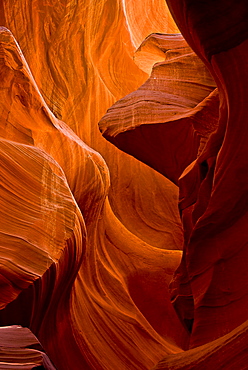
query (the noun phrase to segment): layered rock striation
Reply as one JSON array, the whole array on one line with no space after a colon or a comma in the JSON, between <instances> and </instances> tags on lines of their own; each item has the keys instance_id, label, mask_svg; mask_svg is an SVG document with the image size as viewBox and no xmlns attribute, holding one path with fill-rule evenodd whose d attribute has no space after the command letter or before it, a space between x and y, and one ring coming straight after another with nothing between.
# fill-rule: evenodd
<instances>
[{"instance_id":1,"label":"layered rock striation","mask_svg":"<svg viewBox=\"0 0 248 370\"><path fill-rule=\"evenodd\" d=\"M1 273L2 283L0 320L2 325L20 325L29 327L37 337L56 368L61 369L78 368L122 368L145 369L151 367L166 354L176 352L187 343L187 334L173 309L168 292L168 285L181 257L181 228L175 208L177 192L172 184L144 166L144 175L151 173L147 183L154 181L158 192L164 185L174 197L167 203L168 213L158 206L148 226L142 216L147 205L142 199L138 201L140 230L134 235L114 214L108 198L110 182L108 168L102 156L83 142L66 123L57 117L45 101L19 46L9 29L2 27L0 31L0 53L2 99L1 104L1 200L1 217L4 221L1 225ZM141 165L134 162L129 175L125 175L124 181L129 181ZM162 232L167 237L161 238L160 225L163 218L169 219ZM140 197L139 187L133 184L132 189ZM18 357L18 350L13 349L13 360ZM154 193L150 195L150 203L158 196ZM156 239L150 244L153 234L159 241L156 248ZM145 240L138 237L148 230ZM135 216L137 205L131 207Z\"/></svg>"},{"instance_id":2,"label":"layered rock striation","mask_svg":"<svg viewBox=\"0 0 248 370\"><path fill-rule=\"evenodd\" d=\"M0 368L6 368L89 369L99 370L196 369L209 368L244 369L247 363L247 266L246 229L247 207L246 82L247 6L244 1L169 1L154 1L134 2L129 0L93 1L77 0L46 1L4 0L0 4L0 249ZM177 27L172 19L168 7L176 21Z\"/></svg>"}]
</instances>

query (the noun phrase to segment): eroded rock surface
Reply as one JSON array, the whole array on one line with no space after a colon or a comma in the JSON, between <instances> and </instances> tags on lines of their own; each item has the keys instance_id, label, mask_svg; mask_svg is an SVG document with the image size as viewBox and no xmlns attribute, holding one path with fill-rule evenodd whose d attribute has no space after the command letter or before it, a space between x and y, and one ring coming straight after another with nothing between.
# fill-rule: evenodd
<instances>
[{"instance_id":1,"label":"eroded rock surface","mask_svg":"<svg viewBox=\"0 0 248 370\"><path fill-rule=\"evenodd\" d=\"M160 60L163 54L163 60L154 65L149 79L138 89L115 103L100 120L99 125L104 137L121 149L137 158L155 169L176 184L183 171L197 156L204 146L209 135L217 128L219 103L215 84L208 70L187 44L181 35L162 35L152 34L144 42L137 51L139 64L144 68L145 63L142 59L142 53L148 65L147 52Z\"/></svg>"},{"instance_id":2,"label":"eroded rock surface","mask_svg":"<svg viewBox=\"0 0 248 370\"><path fill-rule=\"evenodd\" d=\"M0 164L0 341L5 326L14 348L1 350L0 361L4 368L39 366L61 369L127 370L224 368L243 369L247 362L247 247L247 180L246 110L247 82L247 6L245 1L231 2L166 1L183 35L179 33L164 1L147 0L141 3L128 0L95 1L91 0L72 0L51 1L3 0L0 4ZM29 329L36 335L47 355L40 350L26 348ZM19 325L25 326L22 347L15 333ZM99 121L103 134L111 143L103 138L98 128Z\"/></svg>"},{"instance_id":3,"label":"eroded rock surface","mask_svg":"<svg viewBox=\"0 0 248 370\"><path fill-rule=\"evenodd\" d=\"M242 308L247 306L247 272L246 268L247 254L247 237L246 226L247 210L246 206L247 188L247 147L246 143L247 125L246 103L247 75L245 64L247 59L246 47L247 31L245 24L247 20L247 5L243 0L236 5L234 1L227 3L221 1L205 3L201 8L198 2L183 1L184 11L178 1L168 1L169 6L188 43L205 62L215 79L220 94L220 115L218 128L210 138L199 158L181 177L181 185L180 205L186 231L184 257L173 284L173 293L176 305L180 306L181 314L185 310L189 315L188 304L191 289L195 309L191 314L194 321L190 347L195 347L222 336L247 320L247 311ZM183 301L188 294L188 298L184 309ZM209 23L205 32L203 25Z\"/></svg>"},{"instance_id":4,"label":"eroded rock surface","mask_svg":"<svg viewBox=\"0 0 248 370\"><path fill-rule=\"evenodd\" d=\"M44 352L38 340L29 329L21 327L16 325L17 326L0 327L0 369L22 369L29 370L33 369L56 370L48 357Z\"/></svg>"},{"instance_id":5,"label":"eroded rock surface","mask_svg":"<svg viewBox=\"0 0 248 370\"><path fill-rule=\"evenodd\" d=\"M165 184L174 197L167 205L169 212L168 243L162 239L158 247L148 244L130 231L116 218L107 198L110 183L108 168L101 155L87 145L62 121L53 114L44 100L24 57L13 36L8 29L2 27L0 32L1 68L3 99L1 103L1 169L2 173L1 198L3 205L1 216L5 222L1 224L2 266L2 307L0 318L2 326L17 324L29 327L37 336L57 369L101 368L112 369L118 368L148 369L166 354L177 352L187 345L188 336L171 305L168 289L168 285L181 257L181 231L177 211L172 207L176 202L177 193L174 186L155 173L150 180L158 178L157 188ZM154 213L154 221L160 217ZM147 226L143 220L143 230ZM175 233L171 233L171 228L175 228ZM138 197L140 192L135 187Z\"/></svg>"}]
</instances>

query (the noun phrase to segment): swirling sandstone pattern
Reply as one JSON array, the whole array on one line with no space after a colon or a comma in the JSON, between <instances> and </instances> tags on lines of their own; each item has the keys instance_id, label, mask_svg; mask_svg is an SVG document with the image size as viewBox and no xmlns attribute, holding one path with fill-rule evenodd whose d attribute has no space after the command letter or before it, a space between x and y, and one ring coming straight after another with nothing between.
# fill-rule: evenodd
<instances>
[{"instance_id":1,"label":"swirling sandstone pattern","mask_svg":"<svg viewBox=\"0 0 248 370\"><path fill-rule=\"evenodd\" d=\"M166 74L171 61L167 57L168 49L174 49L178 36L171 36L171 48L167 45L169 37L159 35L146 39L139 49L137 61L144 70L149 70L149 61L158 58L159 63L154 65L150 79L136 91L114 104L99 123L104 136L118 147L146 163L179 185L180 195L179 206L184 228L184 251L180 266L175 274L170 288L174 305L181 319L190 331L190 347L194 348L219 338L217 341L181 355L169 356L156 368L166 369L209 368L214 364L219 368L245 368L247 359L244 349L247 342L246 335L246 325L241 326L243 349L239 345L235 328L247 320L247 234L246 230L247 218L247 178L246 112L247 80L246 73L247 53L247 27L248 9L245 1L234 2L208 1L203 2L186 0L182 1L167 1L170 9L187 42L206 65L215 80L218 90L211 92L196 106L186 107L184 95L186 91L180 86L180 106L171 106L171 96L164 98L163 94L172 77L175 83L172 98L179 97L176 93L177 80L188 81L187 76L195 69L195 63L182 75L179 66L174 73ZM167 67L161 78L166 77L166 81L160 86L155 70L162 65ZM177 116L181 113L181 108L190 108L190 113L186 110L179 121L186 132L176 125ZM198 79L198 89L203 92L202 77L199 71L192 76ZM170 114L173 119L172 130L168 125ZM195 96L194 91L189 88L191 100ZM195 140L196 132L201 138L201 142ZM193 117L188 127L187 116ZM165 53L164 63L159 49ZM161 103L164 107L164 113L160 115ZM228 341L222 336L230 332ZM159 99L153 98L159 90ZM152 52L154 58L147 58ZM195 126L195 112L198 119ZM160 42L163 37L165 46Z\"/></svg>"},{"instance_id":2,"label":"swirling sandstone pattern","mask_svg":"<svg viewBox=\"0 0 248 370\"><path fill-rule=\"evenodd\" d=\"M109 369L148 369L166 354L176 352L186 346L187 334L173 310L168 293L168 285L181 257L181 228L176 208L177 190L171 183L142 164L118 153L108 144L93 137L98 131L97 125L87 131L88 116L84 110L86 105L93 104L87 95L84 81L80 80L77 96L75 80L80 74L81 55L75 70L68 74L59 67L61 61L42 59L41 54L49 55L49 47L54 48L42 34L30 28L27 38L25 27L32 27L32 21L28 22L27 4L22 4L13 18L9 14L18 10L4 2L5 24L17 35L35 76L35 80L14 37L5 27L0 31L1 73L1 88L3 93L1 103L2 170L5 181L1 185L1 196L5 202L0 214L4 221L1 242L3 253L2 258L3 304L0 316L2 325L17 324L27 326L36 334L50 358L58 369L104 368ZM95 145L100 145L114 168L122 158L117 174L123 173L122 177L113 178L110 196L111 207L107 197L109 189L109 171L103 158L87 145L62 121L55 117L54 113L59 117L70 116L73 122L67 121L83 138L91 138ZM80 107L80 112L73 118L72 104L65 108L68 99L63 101L64 113L58 111L60 100L59 89L70 87L74 107ZM56 4L53 10L58 18L56 27L61 23L72 24L68 16L72 8ZM33 13L41 17L41 26L48 26L44 19L44 12L50 20L50 6L37 13L36 9L43 4L35 3ZM128 183L126 193L134 194L129 206L122 192L116 202L113 194ZM110 102L109 91L101 80L99 67L98 84L106 98L106 108ZM12 20L17 20L24 16L23 29L15 29ZM142 189L142 179L135 180L135 174L141 171L148 184ZM131 216L130 224L125 225L113 214L112 206L123 221ZM159 204L153 206L161 194L166 206ZM35 58L30 57L37 39ZM59 47L68 51L67 41ZM153 208L153 214L147 214L147 208ZM125 206L123 213L118 212L124 202ZM90 114L100 114L95 107ZM141 71L137 74L142 81L144 75ZM80 117L84 117L85 127L80 121ZM162 194L162 189L167 189L169 194ZM144 202L142 192L149 199ZM45 43L40 42L39 37L44 37ZM88 88L97 89L97 83ZM62 25L61 36L65 37ZM66 79L64 85L61 76Z\"/></svg>"},{"instance_id":3,"label":"swirling sandstone pattern","mask_svg":"<svg viewBox=\"0 0 248 370\"><path fill-rule=\"evenodd\" d=\"M49 369L92 369L97 370L196 369L209 368L244 369L247 363L247 285L246 210L247 181L246 124L247 6L245 1L166 1L185 39L179 33L164 1L103 0L36 0L1 0L0 5L0 200L0 368L29 368L40 366ZM32 333L36 335L43 348L27 348L37 342ZM98 120L103 135L126 154L103 139L98 129ZM179 206L182 224L178 212L178 184L180 193ZM23 334L23 344L19 340L20 329Z\"/></svg>"}]
</instances>

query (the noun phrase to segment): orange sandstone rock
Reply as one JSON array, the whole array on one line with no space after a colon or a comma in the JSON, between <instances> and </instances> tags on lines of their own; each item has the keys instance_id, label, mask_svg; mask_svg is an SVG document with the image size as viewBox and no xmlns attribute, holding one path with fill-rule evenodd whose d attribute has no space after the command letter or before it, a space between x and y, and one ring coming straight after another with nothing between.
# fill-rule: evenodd
<instances>
[{"instance_id":1,"label":"orange sandstone rock","mask_svg":"<svg viewBox=\"0 0 248 370\"><path fill-rule=\"evenodd\" d=\"M174 23L169 15L165 2L161 0L153 10L153 0L140 3L116 0L107 1L79 0L73 3L69 0L35 1L17 0L14 7L12 0L4 0L1 13L4 25L11 30L20 46L34 77L40 92L52 112L61 119L88 145L101 153L107 163L111 178L111 186L109 194L110 203L116 215L127 228L145 242L156 247L173 249L182 247L182 232L177 207L178 189L146 166L118 150L101 137L98 127L98 122L110 106L117 100L137 89L149 77L134 63L133 56L136 48L151 32L178 32ZM139 35L136 41L137 45L133 45L133 35Z\"/></svg>"},{"instance_id":2,"label":"orange sandstone rock","mask_svg":"<svg viewBox=\"0 0 248 370\"><path fill-rule=\"evenodd\" d=\"M0 326L17 324L29 327L37 336L57 369L138 369L184 369L210 367L246 367L247 273L246 229L247 159L246 146L247 46L247 4L243 1L166 1L185 39L179 34L164 1L147 0L142 3L125 0L97 1L71 0L51 1L3 0L0 4L0 22L5 28L0 29L0 137L1 265ZM25 346L20 349L5 350L5 364L19 360L22 367L44 363L44 355ZM122 152L102 138L97 125L101 118L100 126L105 137L126 153ZM169 284L174 306L181 319L181 323L170 301ZM183 324L191 331L190 346L195 348L188 350L189 334ZM178 211L178 188L179 184L181 223ZM20 341L11 333L11 341Z\"/></svg>"},{"instance_id":3,"label":"orange sandstone rock","mask_svg":"<svg viewBox=\"0 0 248 370\"><path fill-rule=\"evenodd\" d=\"M1 170L5 169L6 193L11 183L21 190L17 192L13 189L6 203L11 199L12 209L5 206L4 218L8 221L3 240L14 235L22 254L17 253L13 262L13 274L5 273L14 292L11 296L7 288L3 287L6 307L0 313L1 322L5 325L18 324L29 326L37 336L56 367L60 369L77 368L114 368L148 369L166 354L177 352L187 345L188 336L172 307L168 293L168 285L174 271L180 262L181 252L175 238L169 249L178 249L171 251L147 244L133 234L117 219L108 203L109 175L108 169L102 157L87 145L63 122L56 118L45 103L23 56L11 33L3 27L0 33L2 86L6 97L1 103L1 131L3 149ZM48 261L44 258L44 267L39 260L45 251L48 255ZM176 213L172 206L174 201L167 207L177 220ZM4 271L9 265L9 257L3 258ZM31 244L29 249L23 249L26 239ZM2 246L11 255L7 241ZM18 272L20 268L28 270L25 276ZM7 169L11 164L14 168L9 175ZM177 229L176 223L171 218L171 225ZM176 193L171 185L171 193ZM17 213L17 204L21 206Z\"/></svg>"},{"instance_id":4,"label":"orange sandstone rock","mask_svg":"<svg viewBox=\"0 0 248 370\"><path fill-rule=\"evenodd\" d=\"M150 77L139 89L116 102L107 112L100 121L99 125L104 137L121 149L137 158L155 169L178 185L178 180L183 171L197 156L204 146L209 136L217 127L219 103L214 81L204 65L187 44L181 35L150 35L137 51L138 56L144 52L146 59L147 49L150 53L155 49L154 56L160 58L162 53L164 54L164 61L155 64Z\"/></svg>"}]
</instances>

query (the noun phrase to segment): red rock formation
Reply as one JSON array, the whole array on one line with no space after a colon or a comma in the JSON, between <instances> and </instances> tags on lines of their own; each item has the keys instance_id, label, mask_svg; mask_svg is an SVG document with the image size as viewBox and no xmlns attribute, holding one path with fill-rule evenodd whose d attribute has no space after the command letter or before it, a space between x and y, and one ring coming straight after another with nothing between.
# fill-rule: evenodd
<instances>
[{"instance_id":1,"label":"red rock formation","mask_svg":"<svg viewBox=\"0 0 248 370\"><path fill-rule=\"evenodd\" d=\"M167 1L187 44L180 34L169 36L169 32L178 32L164 1L158 1L156 9L152 0L137 2L126 0L95 1L71 0L52 1L2 0L0 5L0 73L0 179L1 221L0 225L1 263L0 326L19 325L30 327L57 369L131 369L184 369L209 367L244 368L247 362L246 266L246 104L246 22L247 6L243 0L235 4L228 2ZM21 361L21 366L46 365L42 352L27 349L25 340L21 348L13 330L9 330L16 349L6 347L0 354L0 360L7 369L10 362ZM105 137L127 153L122 152L101 137L97 124L101 118L100 125ZM178 212L178 187L169 180L179 185L181 214L184 234ZM194 321L189 345L196 348L188 350L189 334L186 328ZM170 289L179 319L170 301L169 285L176 269Z\"/></svg>"},{"instance_id":2,"label":"red rock formation","mask_svg":"<svg viewBox=\"0 0 248 370\"><path fill-rule=\"evenodd\" d=\"M28 370L33 369L40 368L48 370L55 370L49 359L46 354L42 351L42 347L36 337L31 333L29 329L18 326L11 326L7 327L0 327L0 345L1 351L0 358L1 360L0 365L1 369L23 369Z\"/></svg>"},{"instance_id":3,"label":"red rock formation","mask_svg":"<svg viewBox=\"0 0 248 370\"><path fill-rule=\"evenodd\" d=\"M183 5L177 1L168 1L169 6L189 44L206 63L213 75L219 88L220 100L220 116L218 129L212 136L194 165L181 178L182 195L181 210L185 218L185 223L193 225L187 232L187 237L182 265L175 280L174 293L181 301L180 295L185 296L185 283L190 284L194 303L194 322L190 346L194 347L220 337L244 322L247 318L247 311L243 308L247 305L246 262L247 257L246 216L246 169L247 165L246 144L246 110L244 102L246 95L246 64L247 12L247 5L243 0L238 3L218 1L215 5L211 2L207 2L201 8L197 2L184 1ZM191 188L194 181L196 188Z\"/></svg>"},{"instance_id":4,"label":"red rock formation","mask_svg":"<svg viewBox=\"0 0 248 370\"><path fill-rule=\"evenodd\" d=\"M179 369L184 370L192 369L197 370L214 368L215 369L225 369L229 370L236 369L245 369L247 366L247 321L246 321L236 329L222 337L199 347L186 351L182 353L168 356L157 364L152 370L166 370L171 369L175 370Z\"/></svg>"},{"instance_id":5,"label":"red rock formation","mask_svg":"<svg viewBox=\"0 0 248 370\"><path fill-rule=\"evenodd\" d=\"M152 167L178 185L178 180L183 171L196 157L199 151L201 151L208 137L215 129L217 125L219 103L217 94L214 90L215 86L211 76L201 61L191 50L181 35L153 35L147 38L137 51L139 64L144 68L145 63L142 59L142 53L147 61L147 54L151 53L155 57L161 58L163 53L165 61L155 64L149 79L136 91L121 99L110 108L99 124L104 137L121 149L137 158Z\"/></svg>"},{"instance_id":6,"label":"red rock formation","mask_svg":"<svg viewBox=\"0 0 248 370\"><path fill-rule=\"evenodd\" d=\"M109 1L78 0L74 3L70 0L37 1L30 3L30 1L17 0L14 7L12 0L4 0L2 6L3 25L10 29L20 46L42 95L51 110L72 128L75 133L89 145L101 153L107 163L111 178L111 188L109 194L111 206L118 217L130 231L148 244L164 248L181 248L182 236L180 221L176 210L177 206L176 200L178 189L146 166L115 149L104 140L99 132L98 121L115 101L138 88L149 77L133 62L133 55L137 45L131 42L135 36L138 44L151 32L175 32L176 26L168 15L165 2L161 0L155 10L151 11L152 0L144 2L139 5L130 1L113 0ZM127 203L126 198L135 200ZM171 230L172 223L174 231L172 236ZM144 182L140 177L144 177Z\"/></svg>"},{"instance_id":7,"label":"red rock formation","mask_svg":"<svg viewBox=\"0 0 248 370\"><path fill-rule=\"evenodd\" d=\"M165 105L165 113L160 115L160 108L153 109L154 100L154 90L164 91L167 81L158 89L153 80L157 65L153 69L150 80L135 92L120 100L110 109L100 122L100 127L105 137L120 148L148 164L175 182L179 179L180 199L179 203L184 229L184 238L185 242L183 258L171 285L173 303L181 319L190 330L193 324L190 346L195 347L207 343L228 333L247 319L247 304L246 263L247 259L246 242L246 171L247 167L246 138L246 73L247 5L242 1L236 6L234 2L218 2L177 1L168 1L169 7L187 41L192 48L205 63L215 80L220 94L220 116L218 121L218 102L216 91L197 107L199 134L204 137L200 146L191 133L194 128L194 108L190 115L193 119L184 136L185 147L180 145L181 135L176 137L177 127L175 123L171 131L176 136L170 136L170 130L164 125L156 131L154 116L158 123L160 116L166 123L166 115L170 115L170 110ZM223 358L218 359L218 368L226 364L227 368L244 368L247 359L240 348L241 358L236 362L234 352L239 350L234 330L229 337L234 344L233 354L229 353L229 345L225 341L224 337L215 343L197 350L181 355L169 357L163 361L160 368L200 368L204 364L211 367L211 361L206 358L215 359L221 354L212 348L220 346ZM145 56L153 52L153 59L162 57L159 51L161 43L152 41L146 51L147 39L144 44ZM144 70L148 70L147 64L139 57L138 61ZM159 106L164 100L162 93L155 105ZM176 81L180 72L178 67L173 80ZM173 107L176 114L180 113L180 108ZM171 62L158 60L165 66ZM195 152L191 152L192 144L196 147ZM201 79L199 72L193 76ZM191 90L191 98L195 95ZM139 50L142 54L142 45ZM227 366L227 358L230 362Z\"/></svg>"},{"instance_id":8,"label":"red rock formation","mask_svg":"<svg viewBox=\"0 0 248 370\"><path fill-rule=\"evenodd\" d=\"M106 196L109 188L109 175L107 167L102 157L84 143L66 124L55 117L43 99L26 62L12 35L6 28L2 28L0 34L2 87L4 94L1 106L2 166L4 181L1 196L5 202L2 215L6 221L2 226L2 244L5 252L2 257L3 277L9 285L4 289L2 310L0 316L2 325L18 324L29 326L37 336L56 367L60 369L78 368L121 368L146 369L152 366L167 353L174 353L186 346L187 334L178 319L171 305L167 286L181 258L181 232L177 213L175 209L177 192L173 185L143 165L144 175L151 174L148 184L152 181L157 192L164 185L174 197L167 205L165 234L169 233L165 240L153 241L160 249L146 243L130 232L114 215ZM159 217L163 218L163 212L159 204L150 224L157 222L156 228L152 235L159 235ZM142 221L143 230L150 228ZM152 202L158 194L151 193ZM8 242L14 238L17 246ZM137 171L134 164L130 170ZM133 189L140 195L137 186ZM125 181L130 181L127 175Z\"/></svg>"}]
</instances>

